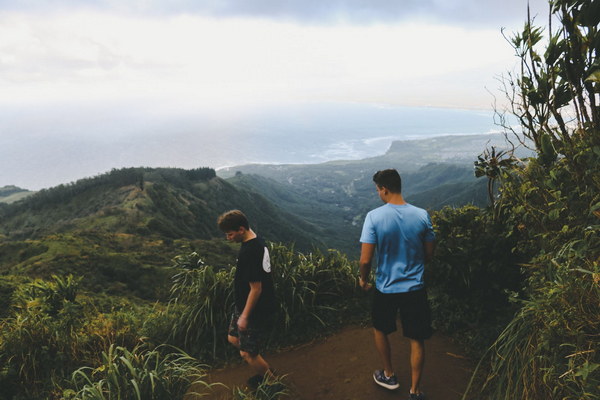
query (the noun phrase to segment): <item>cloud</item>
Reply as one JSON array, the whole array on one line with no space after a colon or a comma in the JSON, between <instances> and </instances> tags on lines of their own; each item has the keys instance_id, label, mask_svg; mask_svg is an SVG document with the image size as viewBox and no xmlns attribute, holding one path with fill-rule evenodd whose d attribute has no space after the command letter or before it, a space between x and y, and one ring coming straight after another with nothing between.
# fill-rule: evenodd
<instances>
[{"instance_id":1,"label":"cloud","mask_svg":"<svg viewBox=\"0 0 600 400\"><path fill-rule=\"evenodd\" d=\"M141 18L87 11L56 14L53 18L17 13L0 17L0 84L5 89L0 95L0 103L87 99L177 99L181 103L253 103L307 99L345 101L408 102L413 89L437 77L441 84L432 90L443 91L443 76L461 81L461 70L466 80L487 75L491 79L512 57L512 52L497 30L470 30L458 27L418 23L363 25L310 26L283 22L236 18L221 19L198 16L175 16L160 18ZM462 98L456 97L455 101L458 105ZM428 91L434 99L437 93Z\"/></svg>"},{"instance_id":2,"label":"cloud","mask_svg":"<svg viewBox=\"0 0 600 400\"><path fill-rule=\"evenodd\" d=\"M47 11L66 9L82 9L89 8L134 14L165 15L192 14L219 17L252 17L269 19L288 20L312 24L325 24L343 21L353 23L397 22L417 18L433 21L472 26L494 25L501 26L512 25L525 19L527 3L530 3L534 14L548 9L548 0L415 0L274 0L175 0L171 1L157 0L64 0L43 1L25 0L23 1L0 1L0 9L11 10L30 10Z\"/></svg>"}]
</instances>

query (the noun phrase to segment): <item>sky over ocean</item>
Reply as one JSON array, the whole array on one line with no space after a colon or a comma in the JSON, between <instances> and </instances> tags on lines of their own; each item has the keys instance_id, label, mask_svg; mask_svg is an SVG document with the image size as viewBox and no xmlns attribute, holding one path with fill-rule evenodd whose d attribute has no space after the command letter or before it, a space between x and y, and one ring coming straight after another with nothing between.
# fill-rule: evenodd
<instances>
[{"instance_id":1,"label":"sky over ocean","mask_svg":"<svg viewBox=\"0 0 600 400\"><path fill-rule=\"evenodd\" d=\"M509 35L523 26L529 4L533 17L547 21L547 0L409 0L343 0L328 2L317 0L230 0L216 1L181 0L170 2L155 0L56 0L24 1L0 1L0 186L12 184L35 190L128 166L216 167L251 162L317 162L339 158L359 158L382 153L393 139L460 133L484 133L496 129L491 117L492 102L502 106L499 77L516 66L516 58L501 31Z\"/></svg>"},{"instance_id":2,"label":"sky over ocean","mask_svg":"<svg viewBox=\"0 0 600 400\"><path fill-rule=\"evenodd\" d=\"M452 134L479 134L497 131L491 111L389 106L353 103L316 103L293 106L282 106L225 118L208 114L166 117L158 115L146 119L145 114L133 118L130 112L124 111L106 110L107 116L96 110L80 111L74 115L59 114L56 110L47 115L39 114L37 118L20 123L25 132L14 132L4 144L12 150L3 154L0 160L0 186L11 184L33 190L49 187L106 172L114 168L135 166L197 168L206 166L216 168L251 163L316 163L338 159L358 159L383 154L393 140L413 139ZM39 128L52 124L59 135L37 134ZM79 119L93 118L89 125Z\"/></svg>"}]
</instances>

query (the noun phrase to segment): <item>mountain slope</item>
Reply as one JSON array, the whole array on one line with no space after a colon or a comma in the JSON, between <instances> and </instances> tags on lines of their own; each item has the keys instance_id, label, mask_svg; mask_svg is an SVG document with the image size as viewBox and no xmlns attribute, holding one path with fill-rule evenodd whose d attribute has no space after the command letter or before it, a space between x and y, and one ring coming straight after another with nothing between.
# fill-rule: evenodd
<instances>
[{"instance_id":1,"label":"mountain slope","mask_svg":"<svg viewBox=\"0 0 600 400\"><path fill-rule=\"evenodd\" d=\"M298 249L311 250L314 246L325 247L311 233L314 227L286 212L255 192L236 187L216 176L213 169L190 170L169 169L131 168L111 172L94 178L86 178L75 183L44 190L21 201L0 207L0 274L34 278L48 278L55 274L62 276L70 274L83 278L82 287L95 293L154 300L167 298L172 258L196 251L209 266L224 267L234 264L238 246L227 243L215 224L219 213L238 207L247 214L253 229L268 240L287 243L294 242Z\"/></svg>"},{"instance_id":2,"label":"mountain slope","mask_svg":"<svg viewBox=\"0 0 600 400\"><path fill-rule=\"evenodd\" d=\"M25 189L23 189L13 185L7 185L9 186L0 187L0 203L5 203L10 204L36 193Z\"/></svg>"},{"instance_id":3,"label":"mountain slope","mask_svg":"<svg viewBox=\"0 0 600 400\"><path fill-rule=\"evenodd\" d=\"M298 246L306 249L312 246L310 226L300 220L295 219L256 193L236 188L229 183L215 176L214 170L206 169L197 170L130 168L111 172L94 178L87 178L72 184L41 191L32 197L4 208L0 213L0 232L10 238L37 238L51 234L79 231L104 231L143 235L156 235L168 238L208 239L223 236L216 226L216 219L219 214L233 208L242 209L248 216L254 228L269 240L288 242L295 242Z\"/></svg>"}]
</instances>

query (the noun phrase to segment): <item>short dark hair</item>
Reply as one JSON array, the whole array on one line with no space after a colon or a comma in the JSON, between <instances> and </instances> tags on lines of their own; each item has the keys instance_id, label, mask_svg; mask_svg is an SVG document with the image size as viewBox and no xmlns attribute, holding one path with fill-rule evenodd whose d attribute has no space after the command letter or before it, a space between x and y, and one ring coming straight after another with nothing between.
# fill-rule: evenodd
<instances>
[{"instance_id":1,"label":"short dark hair","mask_svg":"<svg viewBox=\"0 0 600 400\"><path fill-rule=\"evenodd\" d=\"M401 183L401 178L397 170L393 169L384 169L376 172L373 177L373 180L377 186L381 188L385 188L393 193L401 193L402 184Z\"/></svg>"},{"instance_id":2,"label":"short dark hair","mask_svg":"<svg viewBox=\"0 0 600 400\"><path fill-rule=\"evenodd\" d=\"M237 231L240 227L244 227L245 229L249 229L249 223L247 218L244 213L239 210L231 210L222 214L218 217L217 222L220 230L224 232Z\"/></svg>"}]
</instances>

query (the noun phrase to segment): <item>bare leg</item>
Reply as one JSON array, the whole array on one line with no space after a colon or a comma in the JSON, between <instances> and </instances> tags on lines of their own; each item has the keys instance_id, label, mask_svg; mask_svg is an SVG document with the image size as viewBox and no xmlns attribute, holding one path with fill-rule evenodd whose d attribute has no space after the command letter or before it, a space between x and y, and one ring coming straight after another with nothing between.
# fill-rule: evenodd
<instances>
[{"instance_id":1,"label":"bare leg","mask_svg":"<svg viewBox=\"0 0 600 400\"><path fill-rule=\"evenodd\" d=\"M235 347L239 349L240 347L240 345L239 338L235 336L229 335L228 336L228 342L234 346Z\"/></svg>"},{"instance_id":2,"label":"bare leg","mask_svg":"<svg viewBox=\"0 0 600 400\"><path fill-rule=\"evenodd\" d=\"M410 391L413 393L420 393L420 383L425 361L425 348L423 340L418 340L410 339L411 349L411 354L410 358L411 364L411 387Z\"/></svg>"},{"instance_id":3,"label":"bare leg","mask_svg":"<svg viewBox=\"0 0 600 400\"><path fill-rule=\"evenodd\" d=\"M389 377L394 374L391 358L391 347L389 341L388 336L382 332L374 328L374 334L375 344L378 351L383 362L385 375Z\"/></svg>"},{"instance_id":4,"label":"bare leg","mask_svg":"<svg viewBox=\"0 0 600 400\"><path fill-rule=\"evenodd\" d=\"M244 351L240 351L240 354L245 361L247 362L250 367L254 369L256 373L265 376L272 378L273 376L270 370L269 365L260 354L254 355Z\"/></svg>"}]
</instances>

